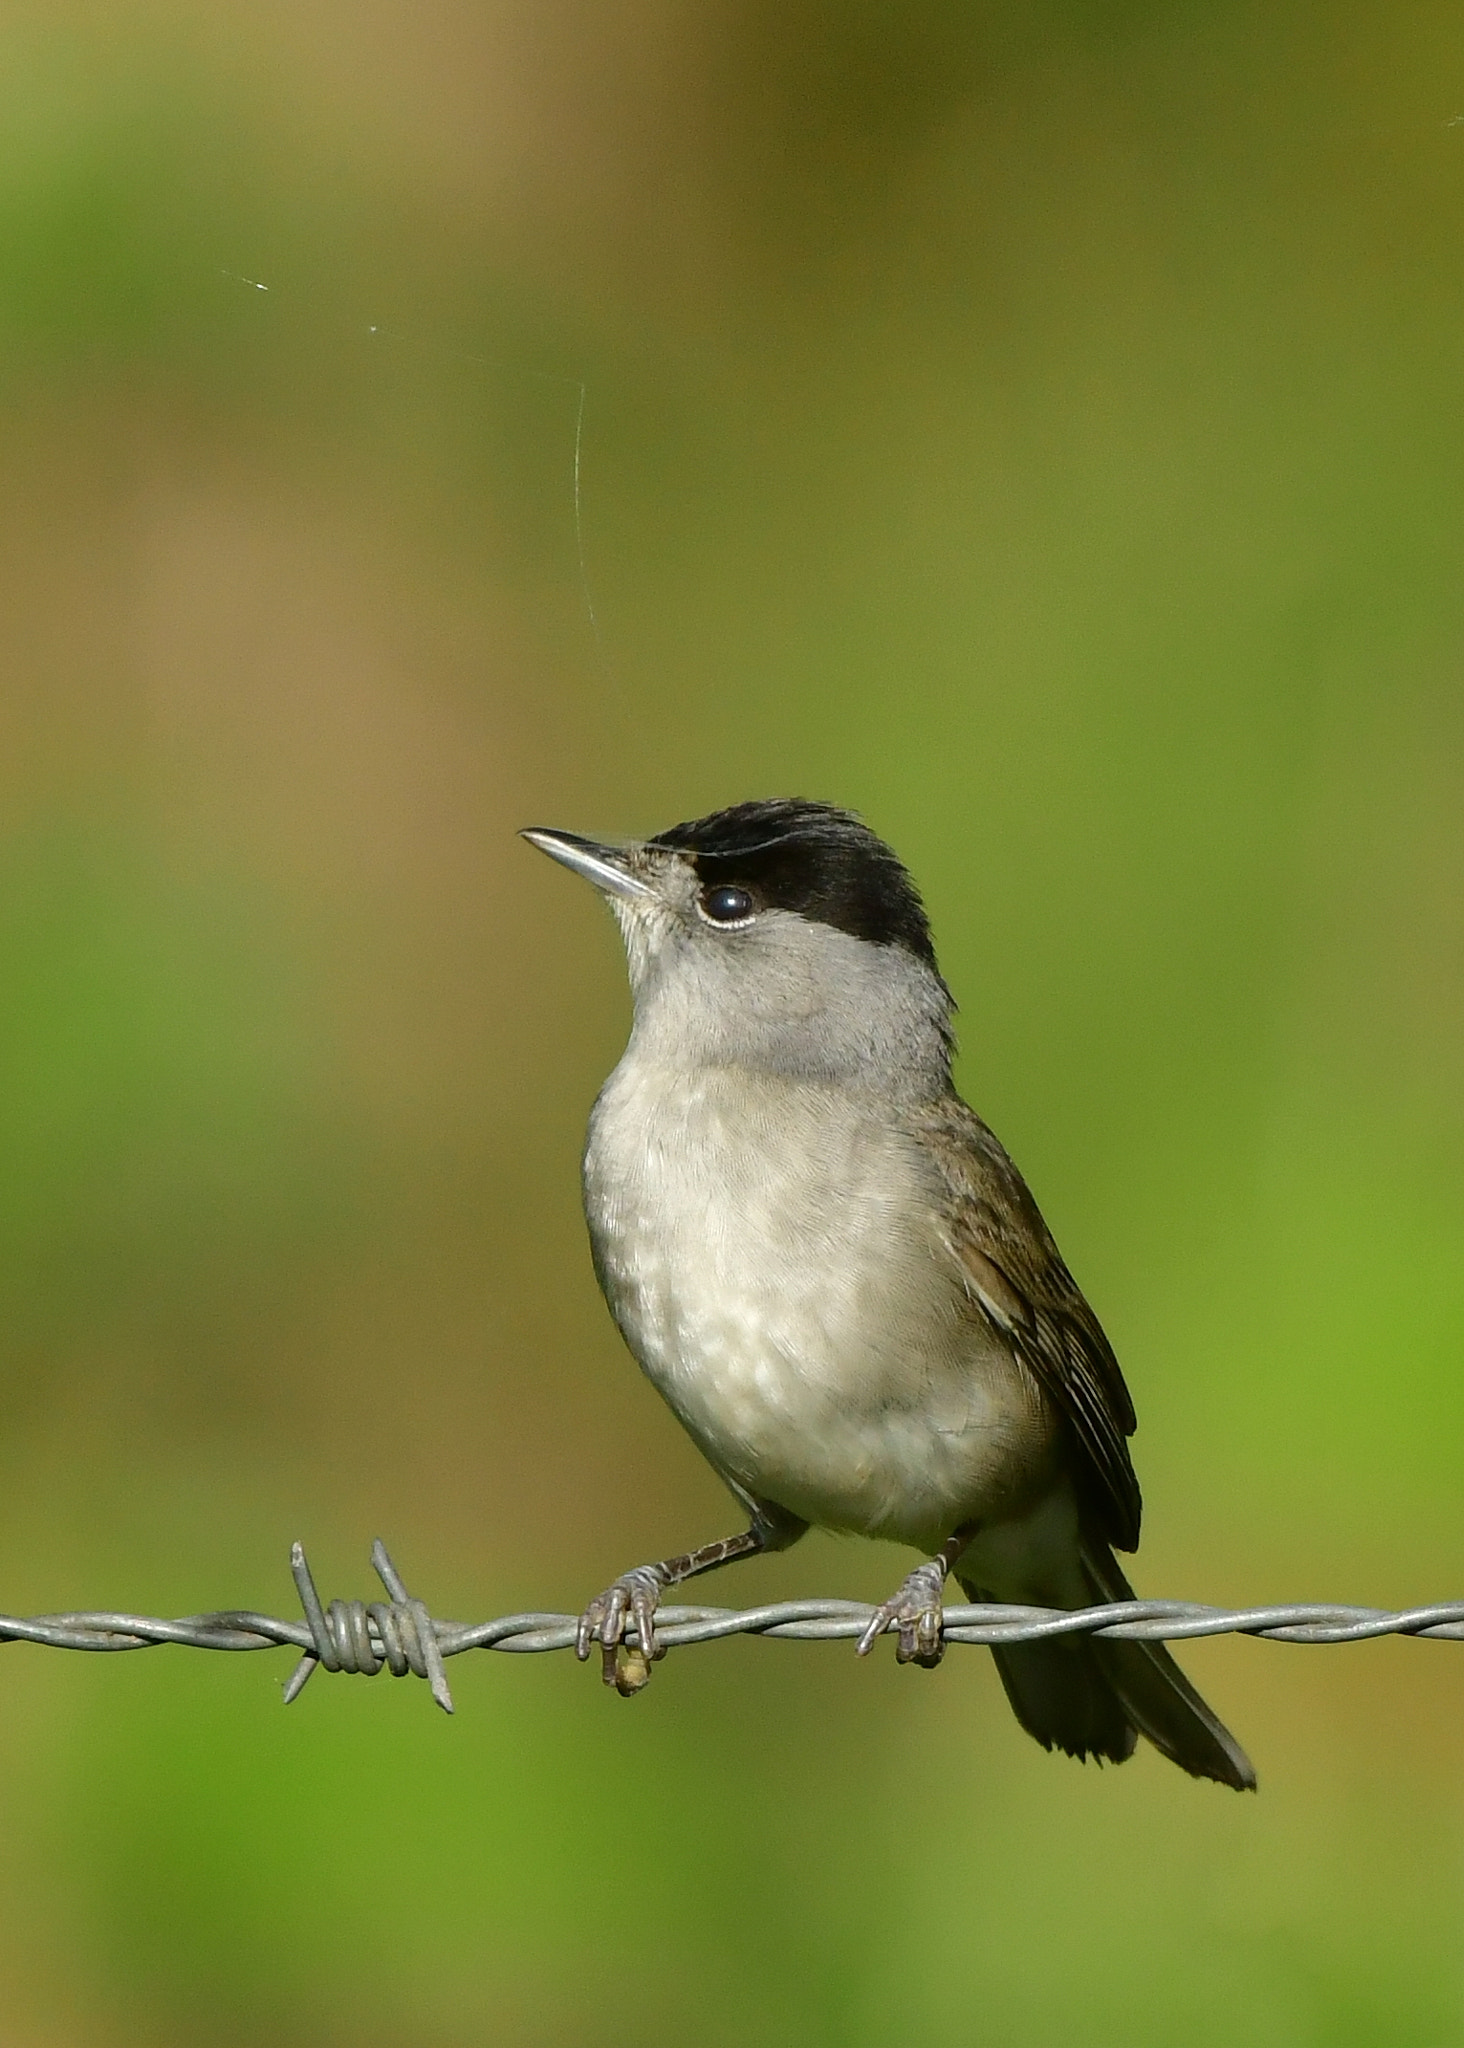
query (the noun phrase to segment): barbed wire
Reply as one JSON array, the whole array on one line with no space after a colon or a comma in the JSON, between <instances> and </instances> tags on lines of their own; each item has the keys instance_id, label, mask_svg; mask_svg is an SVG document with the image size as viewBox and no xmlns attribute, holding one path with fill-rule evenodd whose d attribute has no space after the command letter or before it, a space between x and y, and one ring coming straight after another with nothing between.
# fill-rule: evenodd
<instances>
[{"instance_id":1,"label":"barbed wire","mask_svg":"<svg viewBox=\"0 0 1464 2048\"><path fill-rule=\"evenodd\" d=\"M574 1647L579 1618L561 1613L525 1612L470 1625L436 1617L409 1592L379 1539L370 1559L390 1598L384 1601L320 1600L302 1545L292 1546L291 1566L304 1618L283 1619L247 1610L229 1610L171 1620L116 1612L81 1612L24 1618L0 1616L0 1639L80 1651L119 1652L169 1645L235 1653L291 1646L303 1653L282 1694L286 1705L296 1699L315 1670L425 1677L439 1706L454 1711L443 1660L476 1649L532 1654ZM943 1634L945 1643L988 1646L1082 1634L1130 1640L1174 1641L1232 1633L1303 1645L1349 1643L1395 1635L1464 1642L1464 1600L1395 1611L1352 1606L1301 1603L1230 1610L1184 1601L1135 1599L1070 1611L1004 1604L946 1605ZM865 1602L807 1598L744 1609L666 1604L656 1613L656 1641L668 1649L743 1634L795 1640L854 1640L863 1634L876 1610ZM640 1650L633 1624L624 1639L633 1654Z\"/></svg>"}]
</instances>

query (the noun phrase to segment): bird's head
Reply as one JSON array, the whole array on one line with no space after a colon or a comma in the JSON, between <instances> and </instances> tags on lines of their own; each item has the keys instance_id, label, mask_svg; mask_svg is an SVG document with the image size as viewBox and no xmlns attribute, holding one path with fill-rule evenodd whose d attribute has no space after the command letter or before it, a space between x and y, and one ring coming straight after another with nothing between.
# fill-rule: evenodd
<instances>
[{"instance_id":1,"label":"bird's head","mask_svg":"<svg viewBox=\"0 0 1464 2048\"><path fill-rule=\"evenodd\" d=\"M521 836L598 887L615 914L625 940L639 1040L662 1057L880 1082L901 1092L948 1085L952 1002L938 971L927 919L917 890L895 853L852 812L798 798L750 801L670 828L646 840L607 843L544 827L527 829Z\"/></svg>"}]
</instances>

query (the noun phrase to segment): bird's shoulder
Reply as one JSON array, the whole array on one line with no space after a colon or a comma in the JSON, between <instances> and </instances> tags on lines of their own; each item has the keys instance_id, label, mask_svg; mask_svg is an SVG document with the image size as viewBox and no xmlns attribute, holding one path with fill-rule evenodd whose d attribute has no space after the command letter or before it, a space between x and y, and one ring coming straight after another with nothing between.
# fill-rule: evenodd
<instances>
[{"instance_id":1,"label":"bird's shoulder","mask_svg":"<svg viewBox=\"0 0 1464 2048\"><path fill-rule=\"evenodd\" d=\"M1107 1539L1121 1550L1136 1547L1142 1498L1126 1442L1136 1426L1135 1412L1118 1361L1098 1320L1072 1276L1025 1180L996 1136L961 1098L949 1093L910 1111L911 1131L938 1173L943 1197L943 1233L973 1308L1006 1336L1021 1359L1065 1417L1084 1456L1086 1484L1082 1490Z\"/></svg>"}]
</instances>

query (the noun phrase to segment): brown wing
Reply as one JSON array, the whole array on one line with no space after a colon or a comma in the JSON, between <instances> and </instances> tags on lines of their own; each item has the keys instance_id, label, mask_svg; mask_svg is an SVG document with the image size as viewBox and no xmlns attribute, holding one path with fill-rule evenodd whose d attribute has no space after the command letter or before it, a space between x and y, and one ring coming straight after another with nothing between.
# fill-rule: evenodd
<instances>
[{"instance_id":1,"label":"brown wing","mask_svg":"<svg viewBox=\"0 0 1464 2048\"><path fill-rule=\"evenodd\" d=\"M950 1239L972 1299L990 1322L1008 1336L1019 1356L1065 1416L1084 1455L1090 1484L1082 1492L1108 1541L1121 1550L1134 1550L1140 1537L1141 1495L1126 1441L1136 1426L1135 1412L1118 1363L1098 1321L1069 1272L1025 1182L996 1137L964 1103L951 1096L919 1113L920 1133L939 1162L950 1200Z\"/></svg>"}]
</instances>

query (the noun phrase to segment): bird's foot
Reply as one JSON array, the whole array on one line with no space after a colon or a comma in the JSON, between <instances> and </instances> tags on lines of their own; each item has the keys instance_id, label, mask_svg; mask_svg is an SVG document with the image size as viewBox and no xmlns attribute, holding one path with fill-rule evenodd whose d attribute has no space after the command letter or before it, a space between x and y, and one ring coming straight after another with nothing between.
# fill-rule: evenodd
<instances>
[{"instance_id":1,"label":"bird's foot","mask_svg":"<svg viewBox=\"0 0 1464 2048\"><path fill-rule=\"evenodd\" d=\"M892 1623L898 1632L896 1655L899 1664L914 1662L928 1669L940 1663L944 1653L942 1592L946 1569L940 1560L925 1563L910 1573L897 1593L877 1609L856 1646L859 1656L867 1655Z\"/></svg>"},{"instance_id":2,"label":"bird's foot","mask_svg":"<svg viewBox=\"0 0 1464 2048\"><path fill-rule=\"evenodd\" d=\"M593 1641L601 1643L603 1683L613 1687L624 1697L631 1697L649 1683L651 1664L665 1655L665 1648L655 1639L654 1618L666 1580L657 1566L641 1566L626 1572L586 1607L579 1620L575 1646L579 1661L587 1661ZM633 1625L638 1641L633 1646L625 1641L627 1625Z\"/></svg>"}]
</instances>

